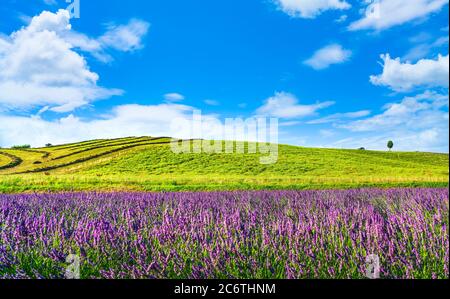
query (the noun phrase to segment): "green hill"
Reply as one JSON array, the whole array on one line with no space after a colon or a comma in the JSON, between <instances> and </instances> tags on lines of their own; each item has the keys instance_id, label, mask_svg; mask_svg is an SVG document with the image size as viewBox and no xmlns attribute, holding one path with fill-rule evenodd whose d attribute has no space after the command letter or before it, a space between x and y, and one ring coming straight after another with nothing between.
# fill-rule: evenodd
<instances>
[{"instance_id":1,"label":"green hill","mask_svg":"<svg viewBox=\"0 0 450 299\"><path fill-rule=\"evenodd\" d=\"M130 137L110 140L95 140L36 149L0 149L0 192L64 191L79 190L99 190L104 191L127 190L160 191L220 190L265 189L292 189L345 188L379 186L434 186L443 187L448 186L449 176L449 154L394 152L303 148L285 145L280 145L278 163L270 165L259 164L260 154L176 154L171 151L170 138Z\"/></svg>"}]
</instances>

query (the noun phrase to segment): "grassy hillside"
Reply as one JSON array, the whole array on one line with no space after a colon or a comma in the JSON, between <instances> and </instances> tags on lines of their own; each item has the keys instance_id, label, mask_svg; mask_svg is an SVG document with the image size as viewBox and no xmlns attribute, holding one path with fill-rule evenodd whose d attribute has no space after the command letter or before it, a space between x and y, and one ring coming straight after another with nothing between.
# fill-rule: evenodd
<instances>
[{"instance_id":1,"label":"grassy hillside","mask_svg":"<svg viewBox=\"0 0 450 299\"><path fill-rule=\"evenodd\" d=\"M280 145L278 163L271 165L263 165L259 163L260 154L175 154L170 150L170 138L131 137L111 140L96 140L37 149L0 149L0 192L64 191L71 190L137 190L150 191L266 189L300 189L366 187L371 186L448 186L448 174L449 158L446 154L362 151L356 150L314 149Z\"/></svg>"}]
</instances>

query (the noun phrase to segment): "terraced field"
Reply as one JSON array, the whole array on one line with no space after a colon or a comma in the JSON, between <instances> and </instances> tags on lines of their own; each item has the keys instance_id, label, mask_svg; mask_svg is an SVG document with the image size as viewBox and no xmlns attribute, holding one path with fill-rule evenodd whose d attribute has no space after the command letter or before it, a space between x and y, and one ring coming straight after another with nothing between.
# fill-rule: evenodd
<instances>
[{"instance_id":1,"label":"terraced field","mask_svg":"<svg viewBox=\"0 0 450 299\"><path fill-rule=\"evenodd\" d=\"M448 187L448 154L388 152L303 148L284 145L280 145L278 163L271 165L263 165L259 163L260 154L176 154L171 151L170 145L171 139L167 137L131 137L108 140L102 139L36 149L0 149L0 193L44 191L68 191L91 190L111 191L124 190L149 191L173 191L291 189L322 189L364 187Z\"/></svg>"},{"instance_id":2,"label":"terraced field","mask_svg":"<svg viewBox=\"0 0 450 299\"><path fill-rule=\"evenodd\" d=\"M38 173L46 172L63 168L103 157L115 153L146 145L167 144L170 142L170 138L157 138L144 137L140 138L125 138L110 140L99 140L67 145L49 147L42 149L6 149L2 150L2 156L5 160L5 166L0 174L15 174ZM6 159L18 161L15 165L6 163Z\"/></svg>"},{"instance_id":3,"label":"terraced field","mask_svg":"<svg viewBox=\"0 0 450 299\"><path fill-rule=\"evenodd\" d=\"M16 167L20 165L24 162L21 158L15 155L14 155L10 152L0 152L0 170L10 169Z\"/></svg>"}]
</instances>

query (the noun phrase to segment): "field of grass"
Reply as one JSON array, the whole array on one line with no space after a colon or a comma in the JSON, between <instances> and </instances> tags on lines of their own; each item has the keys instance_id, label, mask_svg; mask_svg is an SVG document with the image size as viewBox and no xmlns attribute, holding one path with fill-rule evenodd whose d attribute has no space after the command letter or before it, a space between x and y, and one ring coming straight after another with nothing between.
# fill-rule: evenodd
<instances>
[{"instance_id":1,"label":"field of grass","mask_svg":"<svg viewBox=\"0 0 450 299\"><path fill-rule=\"evenodd\" d=\"M449 179L449 154L365 151L357 150L317 149L280 145L278 163L270 165L259 164L260 154L176 154L171 151L170 138L130 137L110 140L102 139L37 149L0 149L0 193L59 191L192 191L227 190L322 189L340 189L362 187L447 187Z\"/></svg>"},{"instance_id":2,"label":"field of grass","mask_svg":"<svg viewBox=\"0 0 450 299\"><path fill-rule=\"evenodd\" d=\"M64 278L69 257L74 253L81 261L80 278L366 278L366 258L375 254L380 260L380 274L382 278L448 278L448 190L449 174L449 154L303 148L280 144L277 163L266 165L260 163L261 154L213 154L201 153L177 154L172 151L170 138L131 137L108 140L104 139L33 149L0 149L0 278ZM302 189L357 189L353 190L306 190ZM167 191L214 191L210 192L171 192ZM133 192L129 191L164 191L160 192Z\"/></svg>"}]
</instances>

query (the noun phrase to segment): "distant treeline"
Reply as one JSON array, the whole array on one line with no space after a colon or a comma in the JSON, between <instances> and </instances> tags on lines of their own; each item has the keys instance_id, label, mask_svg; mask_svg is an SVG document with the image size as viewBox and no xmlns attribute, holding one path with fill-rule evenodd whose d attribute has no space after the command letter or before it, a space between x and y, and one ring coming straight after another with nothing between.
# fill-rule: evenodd
<instances>
[{"instance_id":1,"label":"distant treeline","mask_svg":"<svg viewBox=\"0 0 450 299\"><path fill-rule=\"evenodd\" d=\"M31 147L31 145L27 144L23 145L15 145L10 148L12 149L30 149Z\"/></svg>"}]
</instances>

